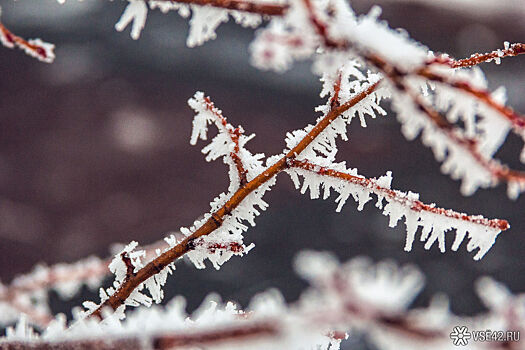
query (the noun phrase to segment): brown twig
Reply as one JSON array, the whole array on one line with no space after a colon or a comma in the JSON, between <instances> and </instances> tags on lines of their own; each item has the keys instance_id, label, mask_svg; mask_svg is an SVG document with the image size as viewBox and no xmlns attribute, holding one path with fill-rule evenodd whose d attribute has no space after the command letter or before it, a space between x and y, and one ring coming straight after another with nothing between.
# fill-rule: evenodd
<instances>
[{"instance_id":1,"label":"brown twig","mask_svg":"<svg viewBox=\"0 0 525 350\"><path fill-rule=\"evenodd\" d=\"M499 103L492 98L490 91L483 89L477 88L468 82L464 81L455 81L452 79L431 71L428 67L424 67L414 72L417 74L429 80L447 85L470 94L498 112L503 117L511 122L514 129L523 132L525 131L525 116L520 115L512 109Z\"/></svg>"},{"instance_id":2,"label":"brown twig","mask_svg":"<svg viewBox=\"0 0 525 350\"><path fill-rule=\"evenodd\" d=\"M10 31L0 22L0 41L5 47L9 48L13 48L17 47L25 51L29 54L36 57L40 60L49 63L53 61L54 57L52 50L48 51L44 46L40 44L41 42L33 40L27 40L21 37L16 35Z\"/></svg>"},{"instance_id":3,"label":"brown twig","mask_svg":"<svg viewBox=\"0 0 525 350\"><path fill-rule=\"evenodd\" d=\"M208 97L204 98L207 110L214 114L223 130L228 133L231 140L234 144L234 150L230 154L231 157L236 167L240 183L240 187L244 187L248 183L247 176L248 173L242 161L240 154L240 147L239 138L243 133L243 129L240 127L234 128L227 121L226 117L223 116L219 109L216 108L213 103Z\"/></svg>"},{"instance_id":4,"label":"brown twig","mask_svg":"<svg viewBox=\"0 0 525 350\"><path fill-rule=\"evenodd\" d=\"M168 265L188 252L192 247L195 240L200 237L208 235L221 226L224 218L232 212L232 210L239 206L248 195L289 166L289 161L298 155L324 130L341 114L361 101L372 93L377 87L379 83L375 83L349 101L327 113L307 135L292 149L278 161L234 193L230 199L219 209L213 213L210 218L190 235L178 244L169 250L165 252L150 262L140 270L131 278L122 283L119 289L98 307L91 315L102 319L101 310L107 307L114 309L118 308L129 296L133 290L150 277L156 274Z\"/></svg>"},{"instance_id":5,"label":"brown twig","mask_svg":"<svg viewBox=\"0 0 525 350\"><path fill-rule=\"evenodd\" d=\"M418 200L412 199L400 192L380 186L373 180L367 178L351 175L347 173L314 164L305 160L291 160L289 166L309 171L325 176L341 179L363 187L368 188L381 195L399 203L412 210L418 212L424 211L435 214L441 215L447 217L498 229L505 230L509 228L509 224L506 220L496 219L491 220L477 216L471 216L453 211L428 205Z\"/></svg>"},{"instance_id":6,"label":"brown twig","mask_svg":"<svg viewBox=\"0 0 525 350\"><path fill-rule=\"evenodd\" d=\"M125 278L126 280L132 278L134 274L134 271L135 267L132 262L132 261L127 252L124 252L120 254L120 256L126 267L126 274Z\"/></svg>"},{"instance_id":7,"label":"brown twig","mask_svg":"<svg viewBox=\"0 0 525 350\"><path fill-rule=\"evenodd\" d=\"M510 44L507 48L496 50L484 54L478 53L473 53L470 57L462 59L455 60L447 55L438 56L430 60L428 64L436 63L440 64L444 64L449 66L453 68L462 68L471 67L477 65L506 57L516 56L521 54L525 54L525 44L521 43Z\"/></svg>"},{"instance_id":8,"label":"brown twig","mask_svg":"<svg viewBox=\"0 0 525 350\"><path fill-rule=\"evenodd\" d=\"M476 88L465 81L453 81L443 76L433 72L427 67L417 69L415 73L432 81L443 83L457 89L462 90L472 95L498 112L505 118L511 122L515 130L519 132L525 132L525 117L517 113L510 108L499 103L492 98L490 91ZM445 58L438 59L428 62L428 64L435 62L447 64L454 68L461 67L465 67L483 62L498 57L516 56L525 53L525 44L517 43L511 45L508 49L495 51L483 55L475 54L470 57L472 58L456 61L452 60L448 62ZM327 24L322 22L316 15L310 0L303 0L305 7L308 12L310 21L312 25L316 30L326 48L332 49L345 50L352 47L351 42L335 40L328 35L328 28ZM386 65L386 62L375 55L362 52L363 58L382 70L392 77L392 75L401 75L401 72L395 67Z\"/></svg>"},{"instance_id":9,"label":"brown twig","mask_svg":"<svg viewBox=\"0 0 525 350\"><path fill-rule=\"evenodd\" d=\"M226 9L258 14L268 16L283 16L288 8L288 5L258 3L254 1L236 0L159 0L166 2L181 3L198 5L203 6L209 6Z\"/></svg>"}]
</instances>

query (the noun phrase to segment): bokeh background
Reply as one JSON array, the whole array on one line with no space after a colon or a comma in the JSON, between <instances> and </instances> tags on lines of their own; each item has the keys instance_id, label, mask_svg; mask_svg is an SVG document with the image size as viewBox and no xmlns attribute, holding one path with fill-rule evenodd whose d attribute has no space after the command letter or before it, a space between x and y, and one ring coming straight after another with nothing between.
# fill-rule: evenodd
<instances>
[{"instance_id":1,"label":"bokeh background","mask_svg":"<svg viewBox=\"0 0 525 350\"><path fill-rule=\"evenodd\" d=\"M248 48L254 32L231 23L219 27L217 39L193 50L184 46L189 24L175 13L151 12L140 40L132 41L128 30L120 34L113 29L126 3L95 0L71 1L62 6L51 0L0 1L3 10L2 21L14 32L27 38L39 37L57 45L54 64L40 63L18 51L0 48L0 280L7 283L16 275L28 271L37 263L71 262L89 255L108 256L111 243L135 240L147 245L182 226L187 226L209 209L209 201L227 188L227 172L222 162L205 163L199 147L190 147L189 138L193 114L186 102L198 89L206 92L231 121L258 135L250 144L251 150L271 155L283 150L285 133L315 121L321 83L310 73L310 62L299 64L284 74L260 71L250 66ZM265 197L270 206L245 237L257 246L245 258L234 257L217 272L211 267L202 271L182 262L167 285L167 300L178 293L187 297L190 311L211 291L246 305L253 295L269 288L279 288L289 301L295 300L306 285L292 272L293 257L303 249L334 251L342 261L360 255L418 265L427 276L427 287L415 304L424 306L435 292L450 295L452 311L469 315L483 310L473 291L474 279L487 274L505 283L512 291L525 291L525 226L523 197L514 202L506 198L504 186L465 198L459 194L459 183L440 174L438 163L420 141L406 142L392 113L362 128L355 123L349 129L350 142L341 143L339 157L368 177L377 177L392 169L394 188L419 192L423 200L470 213L508 219L512 225L481 262L475 262L463 246L459 251L440 254L436 246L426 252L418 242L411 253L404 252L404 224L390 230L387 220L371 203L360 213L350 201L339 214L333 201L313 201L297 192L285 174L280 176L277 186ZM502 41L525 42L525 2L502 2L498 9L474 5L469 9L390 0L378 2L392 27L403 27L416 39L428 45L432 50L462 57L504 46ZM504 59L501 65L484 64L491 88L506 85L510 105L525 113L525 57ZM516 168L522 143L512 135L498 156ZM53 295L54 311L67 311L80 300L63 302ZM352 1L357 13L368 12L372 2ZM95 298L95 293L85 290L82 298ZM360 340L353 344L353 349L367 346Z\"/></svg>"}]
</instances>

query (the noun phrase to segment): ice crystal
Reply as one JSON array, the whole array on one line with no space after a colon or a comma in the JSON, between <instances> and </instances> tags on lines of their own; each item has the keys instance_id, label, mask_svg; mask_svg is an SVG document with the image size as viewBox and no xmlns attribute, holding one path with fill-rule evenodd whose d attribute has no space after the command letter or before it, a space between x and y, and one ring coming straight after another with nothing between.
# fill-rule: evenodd
<instances>
[{"instance_id":1,"label":"ice crystal","mask_svg":"<svg viewBox=\"0 0 525 350\"><path fill-rule=\"evenodd\" d=\"M131 22L131 37L136 41L140 36L141 32L145 25L148 11L148 8L146 2L141 0L128 0L129 2L122 15L119 21L115 25L115 29L118 31L123 31Z\"/></svg>"}]
</instances>

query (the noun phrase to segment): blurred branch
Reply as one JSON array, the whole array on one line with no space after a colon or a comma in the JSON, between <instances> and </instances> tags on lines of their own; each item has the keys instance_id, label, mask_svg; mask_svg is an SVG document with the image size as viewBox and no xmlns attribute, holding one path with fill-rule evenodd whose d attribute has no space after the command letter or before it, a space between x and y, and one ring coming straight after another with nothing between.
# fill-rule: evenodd
<instances>
[{"instance_id":1,"label":"blurred branch","mask_svg":"<svg viewBox=\"0 0 525 350\"><path fill-rule=\"evenodd\" d=\"M268 16L282 16L288 8L288 5L274 4L261 2L240 0L155 0L158 2L163 2L180 3L204 6L209 6L226 9L258 14Z\"/></svg>"}]
</instances>

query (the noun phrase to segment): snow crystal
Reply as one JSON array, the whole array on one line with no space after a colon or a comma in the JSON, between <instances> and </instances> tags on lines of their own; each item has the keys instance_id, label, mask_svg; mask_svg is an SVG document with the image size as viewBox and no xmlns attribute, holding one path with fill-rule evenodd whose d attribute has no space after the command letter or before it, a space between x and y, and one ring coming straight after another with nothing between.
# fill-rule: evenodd
<instances>
[{"instance_id":1,"label":"snow crystal","mask_svg":"<svg viewBox=\"0 0 525 350\"><path fill-rule=\"evenodd\" d=\"M142 29L144 28L147 16L148 10L146 2L141 0L128 0L129 2L122 15L118 22L115 25L115 29L120 32L124 30L132 22L131 37L135 40L139 39Z\"/></svg>"},{"instance_id":2,"label":"snow crystal","mask_svg":"<svg viewBox=\"0 0 525 350\"><path fill-rule=\"evenodd\" d=\"M160 0L161 1L154 0L150 0L149 3L151 9L154 9L159 8L162 13L166 13L170 11L177 11L180 16L184 18L188 17L190 14L190 9L188 4L181 3L175 2L171 2Z\"/></svg>"},{"instance_id":3,"label":"snow crystal","mask_svg":"<svg viewBox=\"0 0 525 350\"><path fill-rule=\"evenodd\" d=\"M237 11L231 10L233 11L229 11L229 13L234 19L237 24L239 24L244 27L256 28L257 27L262 23L262 17L259 15L254 13L250 13L241 11Z\"/></svg>"},{"instance_id":4,"label":"snow crystal","mask_svg":"<svg viewBox=\"0 0 525 350\"><path fill-rule=\"evenodd\" d=\"M512 296L509 290L503 284L499 283L488 277L484 277L476 281L476 291L479 296L486 307L493 310L503 309L509 302Z\"/></svg>"},{"instance_id":5,"label":"snow crystal","mask_svg":"<svg viewBox=\"0 0 525 350\"><path fill-rule=\"evenodd\" d=\"M32 340L37 338L37 334L34 331L29 325L26 315L22 314L19 319L15 327L13 328L9 326L6 330L6 338L13 340Z\"/></svg>"},{"instance_id":6,"label":"snow crystal","mask_svg":"<svg viewBox=\"0 0 525 350\"><path fill-rule=\"evenodd\" d=\"M215 29L222 23L228 21L228 12L222 9L216 8L209 6L190 5L192 12L192 17L190 21L190 31L186 43L188 47L193 47L201 45L205 42L216 38Z\"/></svg>"}]
</instances>

